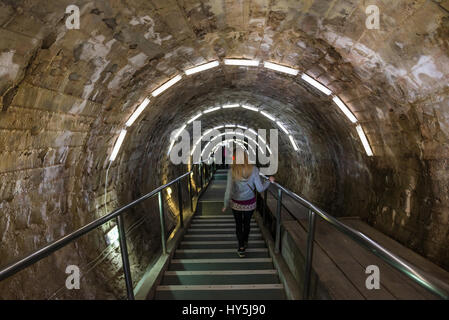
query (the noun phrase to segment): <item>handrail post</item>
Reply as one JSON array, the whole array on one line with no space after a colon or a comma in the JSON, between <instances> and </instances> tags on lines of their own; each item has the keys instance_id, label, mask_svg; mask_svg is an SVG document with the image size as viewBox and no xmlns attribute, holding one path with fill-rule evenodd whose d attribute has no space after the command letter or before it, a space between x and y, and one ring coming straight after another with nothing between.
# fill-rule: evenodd
<instances>
[{"instance_id":1,"label":"handrail post","mask_svg":"<svg viewBox=\"0 0 449 320\"><path fill-rule=\"evenodd\" d=\"M264 192L263 207L263 224L266 225L267 217L267 211L268 213L267 206L267 202L268 190L267 188Z\"/></svg>"},{"instance_id":2,"label":"handrail post","mask_svg":"<svg viewBox=\"0 0 449 320\"><path fill-rule=\"evenodd\" d=\"M119 235L119 239L121 254L123 270L124 274L128 300L134 300L134 296L132 279L131 274L129 262L128 250L127 249L126 236L123 219L120 214L116 219Z\"/></svg>"},{"instance_id":3,"label":"handrail post","mask_svg":"<svg viewBox=\"0 0 449 320\"><path fill-rule=\"evenodd\" d=\"M182 190L180 181L179 179L177 183L178 187L178 197L179 211L180 223L180 227L182 228L184 227L183 214L183 207Z\"/></svg>"},{"instance_id":4,"label":"handrail post","mask_svg":"<svg viewBox=\"0 0 449 320\"><path fill-rule=\"evenodd\" d=\"M279 187L278 192L277 210L276 215L276 228L275 247L275 253L279 253L280 251L280 247L281 219L282 199L282 191Z\"/></svg>"},{"instance_id":5,"label":"handrail post","mask_svg":"<svg viewBox=\"0 0 449 320\"><path fill-rule=\"evenodd\" d=\"M191 211L193 214L193 200L192 187L192 183L191 178L192 180L193 170L191 175L190 173L188 177L189 188L189 192L190 204Z\"/></svg>"},{"instance_id":6,"label":"handrail post","mask_svg":"<svg viewBox=\"0 0 449 320\"><path fill-rule=\"evenodd\" d=\"M306 259L304 279L303 298L305 300L309 299L310 295L310 289L311 275L313 256L314 242L314 238L316 222L316 216L315 211L309 210L308 219L308 231L307 244Z\"/></svg>"},{"instance_id":7,"label":"handrail post","mask_svg":"<svg viewBox=\"0 0 449 320\"><path fill-rule=\"evenodd\" d=\"M196 165L194 165L194 167L192 171L192 179L195 184L194 196L195 196L199 193L197 193L198 189L198 184L197 180L199 179L197 179L198 173L198 166Z\"/></svg>"},{"instance_id":8,"label":"handrail post","mask_svg":"<svg viewBox=\"0 0 449 320\"><path fill-rule=\"evenodd\" d=\"M165 220L163 202L162 195L162 191L159 191L158 194L159 210L160 216L161 232L161 236L162 248L163 254L166 254L167 252L166 248L165 229Z\"/></svg>"},{"instance_id":9,"label":"handrail post","mask_svg":"<svg viewBox=\"0 0 449 320\"><path fill-rule=\"evenodd\" d=\"M200 164L200 192L202 191L203 187L203 166L201 162Z\"/></svg>"}]
</instances>

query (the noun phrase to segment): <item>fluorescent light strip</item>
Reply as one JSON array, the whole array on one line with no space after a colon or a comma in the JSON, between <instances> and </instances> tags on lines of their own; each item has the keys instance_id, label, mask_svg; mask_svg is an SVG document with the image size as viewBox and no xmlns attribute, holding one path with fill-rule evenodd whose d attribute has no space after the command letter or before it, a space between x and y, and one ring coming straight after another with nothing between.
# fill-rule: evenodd
<instances>
[{"instance_id":1,"label":"fluorescent light strip","mask_svg":"<svg viewBox=\"0 0 449 320\"><path fill-rule=\"evenodd\" d=\"M213 61L202 65L185 70L185 74L188 75L189 75L203 71L216 67L220 64L219 63L218 61Z\"/></svg>"},{"instance_id":2,"label":"fluorescent light strip","mask_svg":"<svg viewBox=\"0 0 449 320\"><path fill-rule=\"evenodd\" d=\"M247 153L248 151L249 150L245 147L244 143L246 143L246 142L240 139L228 139L219 143L214 147L209 155L209 158L212 153L215 153L220 146L224 146L229 142L231 141L242 147ZM247 145L253 153L255 155L256 155L255 151L249 144Z\"/></svg>"},{"instance_id":3,"label":"fluorescent light strip","mask_svg":"<svg viewBox=\"0 0 449 320\"><path fill-rule=\"evenodd\" d=\"M299 70L288 67L273 63L269 62L264 62L264 67L270 69L281 72L296 76L299 72Z\"/></svg>"},{"instance_id":4,"label":"fluorescent light strip","mask_svg":"<svg viewBox=\"0 0 449 320\"><path fill-rule=\"evenodd\" d=\"M201 111L199 114L190 119L187 123L190 124L191 123L200 117L201 117L202 113Z\"/></svg>"},{"instance_id":5,"label":"fluorescent light strip","mask_svg":"<svg viewBox=\"0 0 449 320\"><path fill-rule=\"evenodd\" d=\"M254 111L258 112L259 111L258 108L246 105L242 105L243 108Z\"/></svg>"},{"instance_id":6,"label":"fluorescent light strip","mask_svg":"<svg viewBox=\"0 0 449 320\"><path fill-rule=\"evenodd\" d=\"M224 59L224 61L225 65L229 65L246 66L257 66L259 65L259 61L257 60L237 59Z\"/></svg>"},{"instance_id":7,"label":"fluorescent light strip","mask_svg":"<svg viewBox=\"0 0 449 320\"><path fill-rule=\"evenodd\" d=\"M203 113L209 113L220 109L222 107L212 107L214 108L210 108L204 111Z\"/></svg>"},{"instance_id":8,"label":"fluorescent light strip","mask_svg":"<svg viewBox=\"0 0 449 320\"><path fill-rule=\"evenodd\" d=\"M222 108L225 109L231 108L235 108L241 106L238 104L231 104L227 105L223 105Z\"/></svg>"},{"instance_id":9,"label":"fluorescent light strip","mask_svg":"<svg viewBox=\"0 0 449 320\"><path fill-rule=\"evenodd\" d=\"M211 140L210 139L209 143L204 147L205 149L210 142L211 143L220 137L224 135L228 135L230 134L237 135L245 137L250 140L253 141L254 141L255 144L259 146L260 149L263 153L263 151L260 147L259 143L251 137L240 132L232 131L228 132L222 133L216 136ZM204 149L203 148L203 153L204 151Z\"/></svg>"},{"instance_id":10,"label":"fluorescent light strip","mask_svg":"<svg viewBox=\"0 0 449 320\"><path fill-rule=\"evenodd\" d=\"M212 132L214 129L210 129L206 131L203 135L204 136L205 136Z\"/></svg>"},{"instance_id":11,"label":"fluorescent light strip","mask_svg":"<svg viewBox=\"0 0 449 320\"><path fill-rule=\"evenodd\" d=\"M203 149L203 151L201 153L201 157L203 157L204 153L207 149L209 145L210 145L212 141L209 141L205 146Z\"/></svg>"},{"instance_id":12,"label":"fluorescent light strip","mask_svg":"<svg viewBox=\"0 0 449 320\"><path fill-rule=\"evenodd\" d=\"M368 156L373 156L373 153L369 143L361 125L359 123L356 128L363 145Z\"/></svg>"},{"instance_id":13,"label":"fluorescent light strip","mask_svg":"<svg viewBox=\"0 0 449 320\"><path fill-rule=\"evenodd\" d=\"M333 100L341 110L353 124L357 122L357 119L356 118L348 108L342 101L338 96L335 96L334 95Z\"/></svg>"},{"instance_id":14,"label":"fluorescent light strip","mask_svg":"<svg viewBox=\"0 0 449 320\"><path fill-rule=\"evenodd\" d=\"M152 96L156 97L157 96L169 88L182 79L182 75L178 75L173 78L165 83L161 86L152 92Z\"/></svg>"},{"instance_id":15,"label":"fluorescent light strip","mask_svg":"<svg viewBox=\"0 0 449 320\"><path fill-rule=\"evenodd\" d=\"M230 139L226 139L217 143L218 144L214 146L216 147L218 145L231 141L235 142L240 141L244 143L247 143L248 147L251 147L251 149L255 155L255 150L246 142L243 140L236 138L235 139L231 138ZM204 147L202 153L201 152L201 156L202 158L205 151L206 151L209 146L215 139L213 139ZM265 153L258 143L254 140L248 137L245 138L247 138L255 142L255 143L259 148L259 150L263 153ZM244 137L246 136L242 134L241 134L238 134ZM271 154L271 151L270 152ZM210 156L210 153L209 154Z\"/></svg>"},{"instance_id":16,"label":"fluorescent light strip","mask_svg":"<svg viewBox=\"0 0 449 320\"><path fill-rule=\"evenodd\" d=\"M267 144L265 140L254 130L250 128L249 130L246 126L237 125L222 125L216 127L212 129L209 129L197 140L192 149L191 154L192 156L197 146L201 142L203 138L213 130L216 130L227 127L237 127L242 129L247 130L257 136L258 138L264 145L271 155L273 153L272 152L270 148ZM260 150L263 152L263 151L259 143L250 136L250 135L235 131L230 132L221 133L215 137L210 142L214 141L217 138L226 134L233 134L242 136L247 138L252 141L253 141L258 145ZM172 146L174 144L173 140L172 142ZM285 132L288 134L287 130ZM172 147L171 145L170 150Z\"/></svg>"},{"instance_id":17,"label":"fluorescent light strip","mask_svg":"<svg viewBox=\"0 0 449 320\"><path fill-rule=\"evenodd\" d=\"M301 77L302 79L310 84L319 90L327 95L329 95L333 92L332 91L311 77L304 73Z\"/></svg>"},{"instance_id":18,"label":"fluorescent light strip","mask_svg":"<svg viewBox=\"0 0 449 320\"><path fill-rule=\"evenodd\" d=\"M274 117L267 113L263 111L260 111L261 113L262 114L266 117L272 121L276 120L275 119Z\"/></svg>"},{"instance_id":19,"label":"fluorescent light strip","mask_svg":"<svg viewBox=\"0 0 449 320\"><path fill-rule=\"evenodd\" d=\"M178 131L175 135L171 141L171 143L169 147L167 155L169 155L174 145L174 144L178 137L181 133L186 127L186 125L183 125Z\"/></svg>"},{"instance_id":20,"label":"fluorescent light strip","mask_svg":"<svg viewBox=\"0 0 449 320\"><path fill-rule=\"evenodd\" d=\"M245 137L249 140L253 141L259 148L259 150L263 153L265 153L258 142L251 137L242 133L238 132L234 132L235 135L239 135L244 137L245 139ZM268 148L268 149L271 155L271 149Z\"/></svg>"},{"instance_id":21,"label":"fluorescent light strip","mask_svg":"<svg viewBox=\"0 0 449 320\"><path fill-rule=\"evenodd\" d=\"M123 129L120 133L118 138L113 149L112 153L110 157L110 161L112 162L115 160L118 153L126 135L127 131Z\"/></svg>"},{"instance_id":22,"label":"fluorescent light strip","mask_svg":"<svg viewBox=\"0 0 449 320\"><path fill-rule=\"evenodd\" d=\"M183 125L176 134L173 139L173 141L175 141L181 133L186 127L186 125Z\"/></svg>"},{"instance_id":23,"label":"fluorescent light strip","mask_svg":"<svg viewBox=\"0 0 449 320\"><path fill-rule=\"evenodd\" d=\"M229 124L231 125L225 125L226 128L233 128L237 126L235 125Z\"/></svg>"},{"instance_id":24,"label":"fluorescent light strip","mask_svg":"<svg viewBox=\"0 0 449 320\"><path fill-rule=\"evenodd\" d=\"M167 154L168 155L169 155L174 145L175 141L175 139L173 139L170 144Z\"/></svg>"},{"instance_id":25,"label":"fluorescent light strip","mask_svg":"<svg viewBox=\"0 0 449 320\"><path fill-rule=\"evenodd\" d=\"M289 135L289 133L287 129L278 121L276 123L282 130L285 134Z\"/></svg>"},{"instance_id":26,"label":"fluorescent light strip","mask_svg":"<svg viewBox=\"0 0 449 320\"><path fill-rule=\"evenodd\" d=\"M198 144L195 144L192 150L191 155L192 157L196 149L197 145Z\"/></svg>"},{"instance_id":27,"label":"fluorescent light strip","mask_svg":"<svg viewBox=\"0 0 449 320\"><path fill-rule=\"evenodd\" d=\"M151 101L147 98L144 99L144 100L132 115L128 120L125 125L128 127L130 127L135 121L143 111L149 103Z\"/></svg>"},{"instance_id":28,"label":"fluorescent light strip","mask_svg":"<svg viewBox=\"0 0 449 320\"><path fill-rule=\"evenodd\" d=\"M294 139L292 135L289 135L289 138L292 145L295 151L299 150L298 149L298 148Z\"/></svg>"}]
</instances>

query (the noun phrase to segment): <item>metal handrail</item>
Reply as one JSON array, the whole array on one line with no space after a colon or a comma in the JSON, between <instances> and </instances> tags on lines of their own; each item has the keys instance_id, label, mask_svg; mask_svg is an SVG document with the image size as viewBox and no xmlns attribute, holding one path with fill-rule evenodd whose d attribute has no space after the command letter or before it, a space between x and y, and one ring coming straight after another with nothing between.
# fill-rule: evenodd
<instances>
[{"instance_id":1,"label":"metal handrail","mask_svg":"<svg viewBox=\"0 0 449 320\"><path fill-rule=\"evenodd\" d=\"M429 280L414 267L407 262L386 249L376 242L362 233L346 225L332 216L328 214L310 202L276 182L271 183L277 188L278 192L276 219L277 224L276 229L275 250L278 254L280 251L280 227L282 200L282 193L286 194L309 209L308 219L309 223L307 243L305 277L305 282L303 290L303 297L307 300L310 296L310 289L311 271L313 255L314 237L316 221L315 217L317 215L333 226L339 231L353 239L357 243L374 254L418 284L434 294L445 300L449 300L449 293ZM264 201L264 213L266 213L266 202L267 194L265 190ZM260 174L263 178L268 179L266 175Z\"/></svg>"},{"instance_id":2,"label":"metal handrail","mask_svg":"<svg viewBox=\"0 0 449 320\"><path fill-rule=\"evenodd\" d=\"M159 198L159 207L162 230L161 231L162 245L164 254L166 253L165 244L165 226L161 191L170 186L177 183L179 189L178 196L182 198L182 194L180 181L186 177L194 173L193 169L167 183L161 186L139 198L115 210L110 213L91 222L63 237L59 239L47 244L34 252L0 269L0 281L5 279L30 266L58 250L91 231L117 217L117 222L119 233L119 240L122 256L123 267L125 275L125 280L127 289L128 299L134 299L133 289L132 284L127 251L125 232L121 214L138 204L158 194ZM205 166L199 163L200 181L200 190L204 189L203 173ZM191 179L189 177L189 183L190 205L193 212L193 200ZM183 226L182 207L182 203L180 206L180 217L181 227ZM180 203L183 201L180 198Z\"/></svg>"}]
</instances>

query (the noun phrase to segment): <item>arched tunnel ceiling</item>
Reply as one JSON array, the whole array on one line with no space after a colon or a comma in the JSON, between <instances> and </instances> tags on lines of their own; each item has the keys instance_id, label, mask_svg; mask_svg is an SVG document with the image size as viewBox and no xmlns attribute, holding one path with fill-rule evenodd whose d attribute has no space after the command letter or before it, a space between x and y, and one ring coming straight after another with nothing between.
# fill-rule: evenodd
<instances>
[{"instance_id":1,"label":"arched tunnel ceiling","mask_svg":"<svg viewBox=\"0 0 449 320\"><path fill-rule=\"evenodd\" d=\"M448 149L449 119L449 5L447 1L403 0L378 2L382 21L378 31L365 28L365 8L373 1L335 0L174 1L112 1L52 0L46 1L2 0L0 4L0 128L2 132L0 139L0 205L4 213L0 218L2 242L15 244L0 248L0 256L9 261L124 203L184 171L163 162L171 131L178 128L200 110L223 103L242 102L258 105L283 121L294 136L302 151L293 154L287 140L281 142L287 151L280 164L279 181L337 215L360 215L377 228L448 269L449 204ZM105 170L114 143L120 130L141 101L167 80L189 68L210 61L226 58L246 58L279 63L305 72L327 86L345 102L363 126L376 156L367 158L354 127L329 98L299 79L259 67L255 68L223 66L190 76L151 101L144 113L130 129L119 157L114 163L106 208L102 205ZM203 117L209 128L229 121L268 129L272 124L261 115L233 110ZM68 30L65 23L67 6L75 3L81 10L80 30ZM24 241L15 242L15 232L21 232Z\"/></svg>"},{"instance_id":2,"label":"arched tunnel ceiling","mask_svg":"<svg viewBox=\"0 0 449 320\"><path fill-rule=\"evenodd\" d=\"M330 98L325 97L316 91L309 92L302 81L274 74L273 71L264 71L254 72L246 67L238 68L233 67L234 70L220 70L210 71L204 75L186 79L168 90L160 96L149 106L139 128L139 132L148 132L140 136L143 141L147 141L148 135L153 133L149 128L154 127L154 123L169 123L168 127L163 126L165 133L159 136L163 139L168 139L171 131L179 128L200 111L230 103L239 103L255 106L267 112L283 123L290 133L299 137L303 135L305 130L316 133L325 126L331 126L348 134L351 128L350 123L332 102ZM258 128L267 129L278 126L259 113L239 108L235 109L224 109L210 113L203 114L200 120L209 127L232 121L246 125L254 124ZM321 134L325 134L330 131L323 130ZM191 125L186 128L191 130Z\"/></svg>"}]
</instances>

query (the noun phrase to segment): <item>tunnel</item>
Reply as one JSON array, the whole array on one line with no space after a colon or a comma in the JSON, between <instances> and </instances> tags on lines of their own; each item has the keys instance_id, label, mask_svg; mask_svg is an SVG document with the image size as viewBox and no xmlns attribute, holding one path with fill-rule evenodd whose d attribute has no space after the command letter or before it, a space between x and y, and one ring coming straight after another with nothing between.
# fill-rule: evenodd
<instances>
[{"instance_id":1,"label":"tunnel","mask_svg":"<svg viewBox=\"0 0 449 320\"><path fill-rule=\"evenodd\" d=\"M190 149L195 143L193 126L200 122L202 133L213 128L276 129L278 166L274 176L277 184L306 200L335 220L364 226L388 250L418 267L443 287L449 284L449 0L384 1L366 0L163 0L46 0L0 0L0 270L54 242L165 185L170 187L126 210L119 220L111 219L0 281L0 299L129 299L121 238L125 232L131 288L136 292L146 287L166 249L161 237L175 241L183 209L186 224L196 209L212 205L202 201L224 175L214 164L173 163L169 155L181 131L189 135ZM286 272L280 281L288 290L302 287L306 250L297 248L300 228L307 229L308 210L290 202L280 204L290 218L279 224L281 235L276 235L276 191L267 201L267 194L258 194L258 212L268 215L266 232L281 249L277 272ZM320 271L318 255L329 258L323 245L314 250L312 270L316 298L345 299L346 295L333 295ZM355 245L333 229L322 232L323 242L332 243L340 253ZM68 288L69 265L81 271L80 288ZM372 264L368 258L365 265L357 267L365 287L365 266ZM188 182L169 183L188 172ZM303 212L303 225L294 219L296 212ZM165 230L161 231L161 203L164 210ZM222 195L218 195L216 209L221 215ZM318 217L316 237L325 220ZM376 298L373 290L359 298ZM330 259L338 266L339 256ZM433 298L424 292L419 298ZM388 293L390 298L403 297Z\"/></svg>"}]
</instances>

